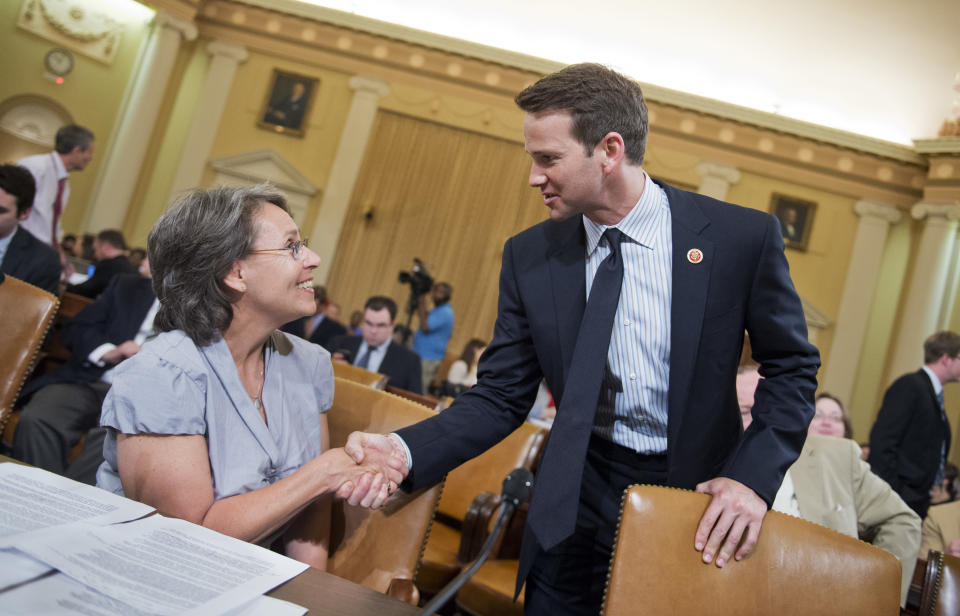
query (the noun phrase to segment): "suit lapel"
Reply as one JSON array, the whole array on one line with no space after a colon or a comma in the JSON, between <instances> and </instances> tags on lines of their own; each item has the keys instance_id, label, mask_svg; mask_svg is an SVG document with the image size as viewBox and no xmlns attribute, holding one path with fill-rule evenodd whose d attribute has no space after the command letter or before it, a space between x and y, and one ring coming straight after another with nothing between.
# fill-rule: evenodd
<instances>
[{"instance_id":1,"label":"suit lapel","mask_svg":"<svg viewBox=\"0 0 960 616\"><path fill-rule=\"evenodd\" d=\"M705 238L702 233L709 223L689 194L661 183L667 194L671 211L673 262L671 309L671 337L668 434L668 451L679 433L696 363L712 264L715 255L713 242ZM699 251L700 260L688 253L692 250Z\"/></svg>"},{"instance_id":2,"label":"suit lapel","mask_svg":"<svg viewBox=\"0 0 960 616\"><path fill-rule=\"evenodd\" d=\"M949 454L951 439L949 420L946 416L945 409L941 410L941 406L934 387L929 375L921 368L917 373L925 384L931 400L931 406L938 421L942 424L945 441L945 451Z\"/></svg>"},{"instance_id":3,"label":"suit lapel","mask_svg":"<svg viewBox=\"0 0 960 616\"><path fill-rule=\"evenodd\" d=\"M807 520L819 520L823 518L823 511L828 509L833 505L825 500L827 495L823 489L825 478L820 476L817 457L819 453L814 446L809 443L803 449L799 458L789 470L801 515Z\"/></svg>"},{"instance_id":4,"label":"suit lapel","mask_svg":"<svg viewBox=\"0 0 960 616\"><path fill-rule=\"evenodd\" d=\"M555 312L561 362L563 372L561 383L566 383L576 341L586 304L585 265L585 235L581 216L576 216L568 220L548 227L548 260L550 268L552 303ZM562 392L553 392L558 399L562 396Z\"/></svg>"}]
</instances>

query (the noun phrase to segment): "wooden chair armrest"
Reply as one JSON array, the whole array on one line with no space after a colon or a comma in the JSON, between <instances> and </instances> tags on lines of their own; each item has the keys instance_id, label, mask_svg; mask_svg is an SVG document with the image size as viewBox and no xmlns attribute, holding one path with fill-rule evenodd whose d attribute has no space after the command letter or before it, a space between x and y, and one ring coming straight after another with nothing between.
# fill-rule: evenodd
<instances>
[{"instance_id":1,"label":"wooden chair armrest","mask_svg":"<svg viewBox=\"0 0 960 616\"><path fill-rule=\"evenodd\" d=\"M493 525L499 510L501 497L486 491L476 496L468 508L461 529L461 541L457 559L462 564L466 564L476 558ZM511 516L506 523L504 532L491 552L491 559L517 559L519 556L525 522L529 505L525 502Z\"/></svg>"},{"instance_id":2,"label":"wooden chair armrest","mask_svg":"<svg viewBox=\"0 0 960 616\"><path fill-rule=\"evenodd\" d=\"M500 496L489 492L482 492L476 496L470 504L464 517L461 529L461 541L457 559L462 564L470 562L477 556L483 543L487 537L495 515L499 508Z\"/></svg>"},{"instance_id":3,"label":"wooden chair armrest","mask_svg":"<svg viewBox=\"0 0 960 616\"><path fill-rule=\"evenodd\" d=\"M415 606L419 604L420 595L419 590L412 580L403 578L393 578L390 582L386 594L391 597Z\"/></svg>"}]
</instances>

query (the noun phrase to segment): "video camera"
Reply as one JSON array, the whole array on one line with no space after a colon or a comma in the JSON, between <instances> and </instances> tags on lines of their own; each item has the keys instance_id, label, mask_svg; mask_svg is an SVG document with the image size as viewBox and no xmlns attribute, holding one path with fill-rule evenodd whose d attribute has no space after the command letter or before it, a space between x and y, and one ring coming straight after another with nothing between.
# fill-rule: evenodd
<instances>
[{"instance_id":1,"label":"video camera","mask_svg":"<svg viewBox=\"0 0 960 616\"><path fill-rule=\"evenodd\" d=\"M429 293L433 285L434 281L427 271L422 259L413 258L414 265L410 271L400 271L398 275L398 281L404 284L409 284L411 288L411 299L414 307L418 298L422 295Z\"/></svg>"}]
</instances>

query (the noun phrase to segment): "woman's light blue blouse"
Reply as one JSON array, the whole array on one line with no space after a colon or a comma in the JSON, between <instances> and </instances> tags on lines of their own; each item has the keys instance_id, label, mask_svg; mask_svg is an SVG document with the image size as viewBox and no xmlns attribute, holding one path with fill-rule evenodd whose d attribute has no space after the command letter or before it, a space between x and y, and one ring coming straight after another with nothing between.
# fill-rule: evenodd
<instances>
[{"instance_id":1,"label":"woman's light blue blouse","mask_svg":"<svg viewBox=\"0 0 960 616\"><path fill-rule=\"evenodd\" d=\"M264 422L242 384L225 340L200 348L181 331L170 331L148 341L136 355L120 364L102 410L101 425L110 428L104 444L104 462L98 471L97 486L122 495L116 456L116 432L127 434L203 434L207 442L215 500L248 492L282 479L321 453L320 414L331 407L334 389L333 373L329 353L318 346L278 331L273 333L265 346L265 379L262 397L268 423Z\"/></svg>"}]
</instances>

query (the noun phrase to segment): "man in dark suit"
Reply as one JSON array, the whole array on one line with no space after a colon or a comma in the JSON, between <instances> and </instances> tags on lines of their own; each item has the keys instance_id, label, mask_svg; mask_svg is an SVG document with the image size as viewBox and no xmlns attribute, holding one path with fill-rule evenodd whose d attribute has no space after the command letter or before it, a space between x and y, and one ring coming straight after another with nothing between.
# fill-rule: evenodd
<instances>
[{"instance_id":1,"label":"man in dark suit","mask_svg":"<svg viewBox=\"0 0 960 616\"><path fill-rule=\"evenodd\" d=\"M330 342L334 360L347 361L356 366L388 376L390 385L419 394L422 392L421 373L421 362L418 354L394 342L392 336L397 310L396 304L391 298L383 296L373 296L366 301L361 326L362 336L339 336Z\"/></svg>"},{"instance_id":2,"label":"man in dark suit","mask_svg":"<svg viewBox=\"0 0 960 616\"><path fill-rule=\"evenodd\" d=\"M526 581L525 611L534 614L596 614L600 607L624 487L633 483L653 483L692 489L713 495L690 545L720 567L753 551L764 516L786 471L800 453L812 415L819 354L808 342L801 304L789 276L779 224L772 215L682 191L652 180L642 168L647 130L647 109L637 84L600 65L572 65L535 83L516 97L524 112L525 147L532 159L529 182L541 191L551 219L508 239L503 251L498 314L493 339L480 361L478 383L441 414L388 436L355 433L348 440L348 452L358 459L365 448L392 452L412 466L403 488L416 488L438 481L447 471L500 441L523 421L543 376L558 405L557 413L538 473L521 551L517 590ZM746 329L763 378L756 393L753 424L742 431L734 381Z\"/></svg>"},{"instance_id":3,"label":"man in dark suit","mask_svg":"<svg viewBox=\"0 0 960 616\"><path fill-rule=\"evenodd\" d=\"M316 307L316 313L309 317L304 317L288 323L281 328L284 332L298 336L323 347L332 353L335 349L331 346L331 341L336 337L344 335L348 332L345 327L325 314L328 303L325 286L313 286Z\"/></svg>"},{"instance_id":4,"label":"man in dark suit","mask_svg":"<svg viewBox=\"0 0 960 616\"><path fill-rule=\"evenodd\" d=\"M930 504L930 488L942 479L951 439L950 427L943 406L943 384L960 380L960 335L950 331L941 331L932 335L924 341L924 366L917 372L905 374L892 383L886 392L875 423L871 431L869 463L874 473L885 479L909 506L923 519Z\"/></svg>"},{"instance_id":5,"label":"man in dark suit","mask_svg":"<svg viewBox=\"0 0 960 616\"><path fill-rule=\"evenodd\" d=\"M61 474L66 471L67 455L83 434L98 425L101 406L110 385L110 369L137 353L141 344L153 333L153 319L158 306L150 279L137 274L114 277L98 299L86 307L65 325L62 332L63 343L71 352L70 360L58 370L33 380L25 386L19 403L23 405L13 444L13 457L39 467ZM150 263L145 260L141 270L148 276ZM97 448L85 446L85 450Z\"/></svg>"},{"instance_id":6,"label":"man in dark suit","mask_svg":"<svg viewBox=\"0 0 960 616\"><path fill-rule=\"evenodd\" d=\"M55 295L59 294L59 282L61 274L61 265L58 253L48 245L36 238L18 224L29 216L35 193L35 183L32 174L25 168L17 165L3 164L0 168L0 271L41 288Z\"/></svg>"},{"instance_id":7,"label":"man in dark suit","mask_svg":"<svg viewBox=\"0 0 960 616\"><path fill-rule=\"evenodd\" d=\"M67 291L91 298L96 298L106 289L112 278L120 274L133 274L138 270L130 263L126 255L127 246L121 231L111 229L100 231L94 241L94 248L97 261L93 274L89 279L81 283L67 286Z\"/></svg>"}]
</instances>

